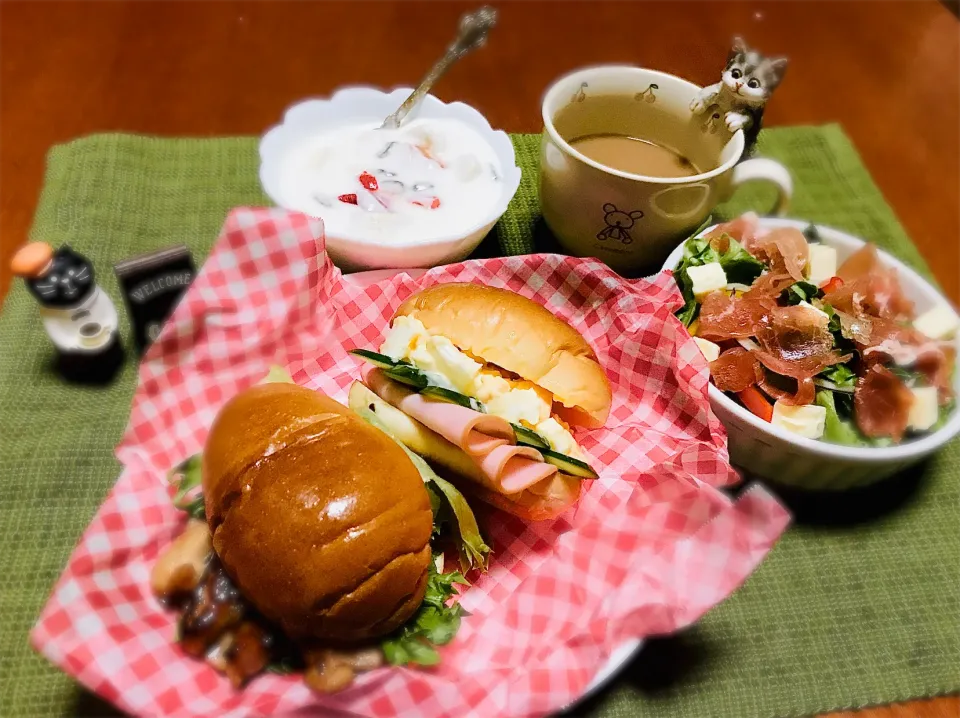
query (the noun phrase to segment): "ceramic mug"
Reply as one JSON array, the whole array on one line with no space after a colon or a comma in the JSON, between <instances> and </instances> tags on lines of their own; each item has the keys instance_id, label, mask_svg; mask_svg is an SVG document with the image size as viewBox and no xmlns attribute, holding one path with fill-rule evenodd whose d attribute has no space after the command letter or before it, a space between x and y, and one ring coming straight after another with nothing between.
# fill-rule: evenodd
<instances>
[{"instance_id":1,"label":"ceramic mug","mask_svg":"<svg viewBox=\"0 0 960 718\"><path fill-rule=\"evenodd\" d=\"M727 200L739 186L748 181L765 181L777 188L777 199L772 214L785 215L792 192L792 181L786 168L771 159L757 158L739 162L746 144L743 130L730 134L719 114L694 116L689 106L701 88L686 80L661 72L629 66L602 66L575 71L552 84L542 103L543 123L540 163L540 198L543 217L564 250L573 255L597 257L617 271L656 269L675 246L706 220L718 203ZM666 178L629 173L600 164L574 149L554 123L561 112L565 125L577 125L576 113L582 113L576 136L611 133L643 138L677 150L699 167L709 168L692 176ZM617 97L614 111L605 111L612 95ZM589 102L608 103L590 108Z\"/></svg>"}]
</instances>

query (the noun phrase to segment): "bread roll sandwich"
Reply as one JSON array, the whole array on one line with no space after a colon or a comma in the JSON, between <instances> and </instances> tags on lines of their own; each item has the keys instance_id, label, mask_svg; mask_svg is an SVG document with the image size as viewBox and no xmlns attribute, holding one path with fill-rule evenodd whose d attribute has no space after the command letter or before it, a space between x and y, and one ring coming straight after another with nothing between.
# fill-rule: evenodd
<instances>
[{"instance_id":1,"label":"bread roll sandwich","mask_svg":"<svg viewBox=\"0 0 960 718\"><path fill-rule=\"evenodd\" d=\"M429 541L433 526L430 501L419 472L397 443L330 398L302 387L282 383L261 385L242 393L226 404L212 425L203 456L202 483L206 514L217 556L245 598L293 639L314 638L336 643L378 638L402 625L422 603L431 553Z\"/></svg>"},{"instance_id":2,"label":"bread roll sandwich","mask_svg":"<svg viewBox=\"0 0 960 718\"><path fill-rule=\"evenodd\" d=\"M366 361L359 381L351 387L349 402L352 410L374 412L392 435L420 455L465 492L529 521L553 518L578 501L583 481L597 476L572 433L572 427L596 428L605 425L612 399L610 386L593 350L580 333L539 304L507 290L473 284L451 283L433 286L408 298L398 309L377 351L359 347L352 352Z\"/></svg>"},{"instance_id":3,"label":"bread roll sandwich","mask_svg":"<svg viewBox=\"0 0 960 718\"><path fill-rule=\"evenodd\" d=\"M310 687L326 692L341 689L351 682L355 673L386 663L431 665L440 659L434 648L454 638L462 613L457 605L446 605L464 579L458 571L443 572L442 550L445 539L460 549L463 570L484 566L487 552L473 515L461 494L414 454L378 427L376 415L367 420L330 398L293 383L281 373L271 372L269 382L247 389L228 401L214 418L202 455L190 459L175 471L178 492L174 503L196 518L157 561L152 578L154 593L180 609L180 644L187 653L207 661L228 675L237 687L272 665L301 668Z\"/></svg>"}]
</instances>

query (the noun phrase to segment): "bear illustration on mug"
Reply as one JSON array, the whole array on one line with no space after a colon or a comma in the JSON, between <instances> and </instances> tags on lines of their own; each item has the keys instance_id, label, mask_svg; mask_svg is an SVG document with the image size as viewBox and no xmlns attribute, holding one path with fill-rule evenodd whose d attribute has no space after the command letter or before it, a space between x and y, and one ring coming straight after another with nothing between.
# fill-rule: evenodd
<instances>
[{"instance_id":1,"label":"bear illustration on mug","mask_svg":"<svg viewBox=\"0 0 960 718\"><path fill-rule=\"evenodd\" d=\"M628 230L632 229L635 223L645 215L640 209L628 212L618 210L616 206L611 203L605 203L603 207L605 227L596 235L598 240L604 241L609 239L618 240L624 244L629 244L633 241Z\"/></svg>"}]
</instances>

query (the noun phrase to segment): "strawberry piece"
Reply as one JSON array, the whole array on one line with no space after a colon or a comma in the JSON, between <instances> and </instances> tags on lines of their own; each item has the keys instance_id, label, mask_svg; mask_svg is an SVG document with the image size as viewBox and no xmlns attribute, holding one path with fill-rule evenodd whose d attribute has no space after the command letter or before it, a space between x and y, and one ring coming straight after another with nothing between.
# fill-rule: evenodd
<instances>
[{"instance_id":1,"label":"strawberry piece","mask_svg":"<svg viewBox=\"0 0 960 718\"><path fill-rule=\"evenodd\" d=\"M359 181L364 188L372 192L378 190L378 183L376 177L367 172L364 172L359 175Z\"/></svg>"},{"instance_id":2,"label":"strawberry piece","mask_svg":"<svg viewBox=\"0 0 960 718\"><path fill-rule=\"evenodd\" d=\"M351 193L349 194L343 194L338 196L338 200L344 203L356 205L358 204L358 199L356 193Z\"/></svg>"},{"instance_id":3,"label":"strawberry piece","mask_svg":"<svg viewBox=\"0 0 960 718\"><path fill-rule=\"evenodd\" d=\"M433 197L429 199L429 204L427 204L427 200L412 200L411 204L422 207L432 209L438 209L441 203L439 197Z\"/></svg>"}]
</instances>

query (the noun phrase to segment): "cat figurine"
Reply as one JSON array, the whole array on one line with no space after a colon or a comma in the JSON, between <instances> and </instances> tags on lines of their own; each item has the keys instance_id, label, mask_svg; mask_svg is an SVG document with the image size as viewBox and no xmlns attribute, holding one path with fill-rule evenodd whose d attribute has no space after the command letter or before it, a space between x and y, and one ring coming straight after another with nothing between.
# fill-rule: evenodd
<instances>
[{"instance_id":1,"label":"cat figurine","mask_svg":"<svg viewBox=\"0 0 960 718\"><path fill-rule=\"evenodd\" d=\"M736 37L732 46L720 82L702 89L691 103L690 108L695 115L707 114L711 117L721 115L727 128L731 133L743 129L746 141L743 156L748 156L752 151L759 133L765 106L773 92L782 81L788 62L786 57L767 57L747 46L741 38Z\"/></svg>"}]
</instances>

